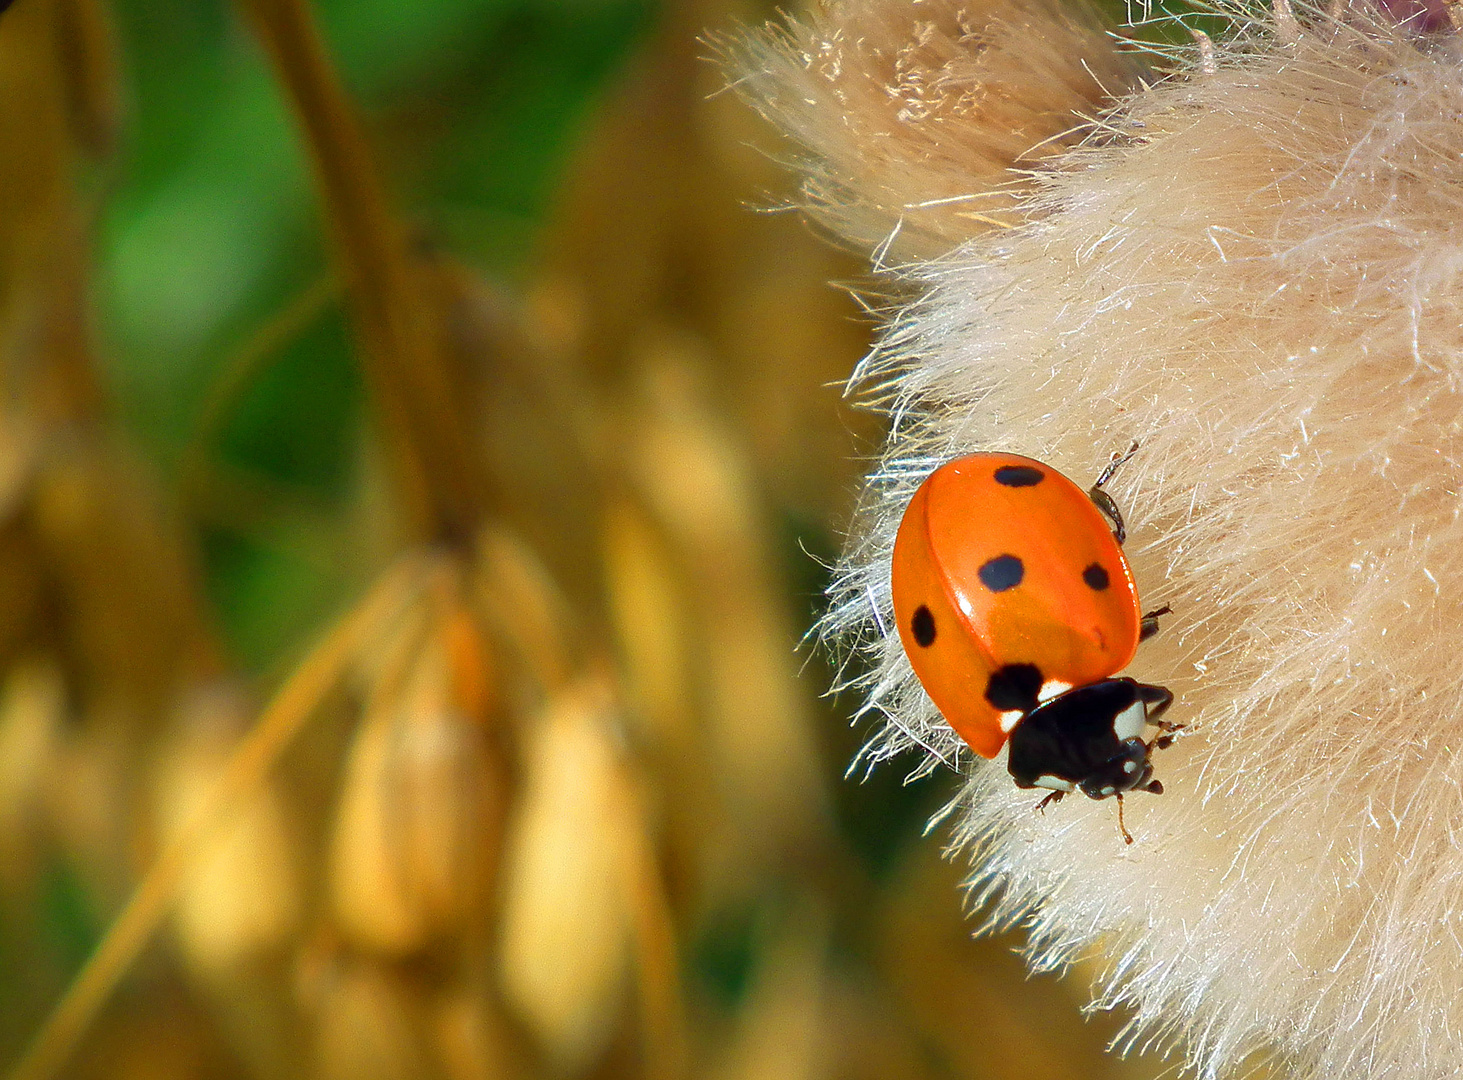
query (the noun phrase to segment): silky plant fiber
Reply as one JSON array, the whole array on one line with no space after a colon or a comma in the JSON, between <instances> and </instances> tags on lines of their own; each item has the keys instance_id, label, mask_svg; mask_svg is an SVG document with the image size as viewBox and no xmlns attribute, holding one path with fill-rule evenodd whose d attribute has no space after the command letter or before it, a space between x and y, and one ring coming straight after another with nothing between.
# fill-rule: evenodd
<instances>
[{"instance_id":1,"label":"silky plant fiber","mask_svg":"<svg viewBox=\"0 0 1463 1080\"><path fill-rule=\"evenodd\" d=\"M1174 1046L1201 1076L1224 1076L1269 1053L1303 1078L1449 1077L1463 1072L1463 382L1463 48L1437 11L1229 9L1230 31L1142 62L1085 14L1066 14L1042 0L852 0L743 41L736 51L740 90L802 143L813 211L856 243L881 219L894 245L870 245L910 304L895 311L854 384L891 412L892 432L835 590L826 630L864 661L845 666L883 722L862 760L873 765L912 750L969 776L952 816L957 847L973 861L972 895L990 923L1028 926L1031 962L1046 969L1093 957L1104 973L1096 1004L1131 1008L1130 1042ZM980 448L1029 453L1084 483L1136 439L1141 447L1110 485L1129 522L1128 550L1145 606L1174 609L1126 674L1172 687L1185 736L1153 759L1167 794L1127 798L1132 848L1120 840L1113 805L1073 796L1039 816L1003 768L965 752L914 680L890 620L889 557L900 514L921 478L945 459ZM930 174L957 165L930 148L991 145L1005 173ZM936 238L959 235L938 252L888 270L908 205L927 255ZM1033 154L1010 150L1009 120L1037 95L1027 130ZM1057 68L1090 72L1089 82L1009 79L1006 74ZM980 211L994 191L1010 210L1004 221ZM890 188L900 177L912 183L902 204ZM1065 117L1053 154L1052 109Z\"/></svg>"}]
</instances>

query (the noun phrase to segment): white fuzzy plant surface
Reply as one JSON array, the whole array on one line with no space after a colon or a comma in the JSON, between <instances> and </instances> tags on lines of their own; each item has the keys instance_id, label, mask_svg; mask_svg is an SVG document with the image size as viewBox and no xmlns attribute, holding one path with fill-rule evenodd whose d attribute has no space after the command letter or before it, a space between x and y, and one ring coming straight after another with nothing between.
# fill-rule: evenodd
<instances>
[{"instance_id":1,"label":"white fuzzy plant surface","mask_svg":"<svg viewBox=\"0 0 1463 1080\"><path fill-rule=\"evenodd\" d=\"M1018 224L979 231L949 253L902 270L922 297L894 317L857 379L891 410L894 430L834 598L827 629L867 659L866 710L887 720L864 754L874 764L913 750L960 768L970 777L951 819L986 919L1028 927L1032 962L1048 968L1095 956L1106 974L1099 1003L1132 1009L1131 1038L1175 1046L1202 1076L1223 1076L1260 1052L1277 1052L1297 1076L1345 1080L1463 1075L1463 282L1463 51L1451 30L1399 27L1382 12L1281 12L1206 47L1183 69L1120 99L1087 142L1043 163ZM1166 794L1127 798L1132 847L1121 842L1112 803L1070 797L1039 816L1003 768L966 752L915 681L891 624L890 553L899 518L918 481L943 460L982 448L1040 457L1082 484L1135 439L1141 446L1109 488L1129 519L1128 551L1145 606L1174 609L1126 673L1173 689L1185 737L1153 757ZM777 66L798 55L784 29L748 52L789 101L803 88ZM864 0L824 11L812 37L870 10L968 10L966 3Z\"/></svg>"}]
</instances>

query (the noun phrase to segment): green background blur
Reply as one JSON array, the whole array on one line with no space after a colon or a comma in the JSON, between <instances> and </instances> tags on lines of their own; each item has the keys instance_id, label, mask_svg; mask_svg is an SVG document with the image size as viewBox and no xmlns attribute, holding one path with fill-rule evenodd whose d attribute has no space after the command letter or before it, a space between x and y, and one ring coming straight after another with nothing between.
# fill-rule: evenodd
<instances>
[{"instance_id":1,"label":"green background blur","mask_svg":"<svg viewBox=\"0 0 1463 1080\"><path fill-rule=\"evenodd\" d=\"M327 265L311 172L292 117L264 57L229 5L208 0L138 0L116 4L130 105L125 142L102 221L99 280L110 371L123 421L164 469L179 481L190 450L208 459L215 484L221 471L248 493L242 503L192 489L206 556L208 587L228 639L247 666L260 671L288 657L308 631L346 599L339 520L352 483L362 393L339 303L333 303L258 372L230 372L242 338L326 273ZM635 54L653 41L657 10L646 0L526 0L333 0L316 8L346 84L365 111L391 182L425 237L499 281L520 281L534 267L537 244L571 154L605 92ZM223 383L233 394L217 407L209 395Z\"/></svg>"}]
</instances>

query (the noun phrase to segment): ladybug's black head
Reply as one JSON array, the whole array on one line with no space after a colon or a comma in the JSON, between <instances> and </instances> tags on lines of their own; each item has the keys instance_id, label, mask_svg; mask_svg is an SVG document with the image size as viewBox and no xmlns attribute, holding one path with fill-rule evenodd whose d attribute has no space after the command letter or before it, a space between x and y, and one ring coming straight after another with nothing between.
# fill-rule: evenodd
<instances>
[{"instance_id":1,"label":"ladybug's black head","mask_svg":"<svg viewBox=\"0 0 1463 1080\"><path fill-rule=\"evenodd\" d=\"M1079 783L1080 790L1090 798L1101 799L1132 790L1153 790L1152 765L1149 758L1150 747L1138 738L1133 738L1122 743L1120 753L1093 769ZM1162 793L1161 783L1155 793Z\"/></svg>"}]
</instances>

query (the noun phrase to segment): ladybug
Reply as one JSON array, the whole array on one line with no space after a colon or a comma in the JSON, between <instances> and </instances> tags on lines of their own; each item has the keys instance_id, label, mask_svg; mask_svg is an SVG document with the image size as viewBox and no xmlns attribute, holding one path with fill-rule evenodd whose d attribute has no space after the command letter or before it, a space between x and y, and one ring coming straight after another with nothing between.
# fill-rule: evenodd
<instances>
[{"instance_id":1,"label":"ladybug","mask_svg":"<svg viewBox=\"0 0 1463 1080\"><path fill-rule=\"evenodd\" d=\"M979 452L945 463L923 482L904 513L894 545L892 575L893 604L901 642L922 685L951 726L976 753L991 759L1009 742L1008 768L1018 787L1049 789L1038 810L1077 789L1095 800L1117 796L1121 834L1132 843L1122 820L1122 794L1130 791L1163 792L1150 763L1151 751L1168 746L1178 726L1159 719L1174 698L1168 689L1115 676L1133 660L1139 642L1155 633L1167 606L1144 615L1122 544L1126 535L1121 513L1104 486L1137 448L1136 442L1125 455L1116 455L1087 492L1045 463L1011 453ZM1149 724L1161 731L1151 742L1142 738Z\"/></svg>"}]
</instances>

